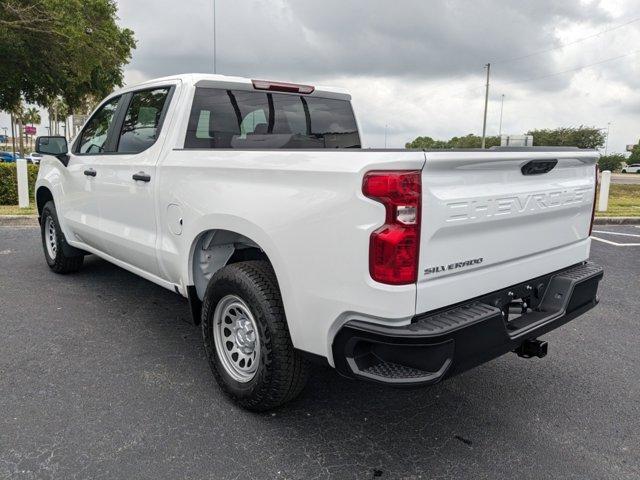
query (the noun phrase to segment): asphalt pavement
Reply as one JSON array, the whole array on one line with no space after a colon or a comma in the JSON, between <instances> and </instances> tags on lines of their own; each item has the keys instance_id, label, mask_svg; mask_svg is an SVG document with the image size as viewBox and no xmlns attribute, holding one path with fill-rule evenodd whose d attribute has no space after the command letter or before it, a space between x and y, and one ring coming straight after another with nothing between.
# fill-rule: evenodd
<instances>
[{"instance_id":1,"label":"asphalt pavement","mask_svg":"<svg viewBox=\"0 0 640 480\"><path fill-rule=\"evenodd\" d=\"M42 256L38 229L31 227L0 227L0 478L14 479L424 479L443 478L460 479L640 479L640 246L615 244L639 243L640 228L631 226L601 227L592 248L592 259L605 266L605 277L600 287L601 304L593 311L544 337L550 345L547 358L525 360L509 354L441 384L420 390L397 390L342 378L328 368L317 368L301 398L273 413L252 414L235 407L218 390L206 361L198 328L191 325L186 300L97 258L89 257L80 273L61 277L49 271Z\"/></svg>"},{"instance_id":2,"label":"asphalt pavement","mask_svg":"<svg viewBox=\"0 0 640 480\"><path fill-rule=\"evenodd\" d=\"M640 174L630 173L623 174L621 173L614 173L611 178L611 182L615 184L640 184Z\"/></svg>"}]
</instances>

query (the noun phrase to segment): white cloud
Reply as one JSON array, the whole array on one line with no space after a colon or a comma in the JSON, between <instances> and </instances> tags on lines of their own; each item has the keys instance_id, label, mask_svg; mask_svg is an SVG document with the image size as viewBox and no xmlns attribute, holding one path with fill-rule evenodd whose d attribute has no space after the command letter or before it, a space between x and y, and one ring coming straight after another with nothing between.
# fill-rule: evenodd
<instances>
[{"instance_id":1,"label":"white cloud","mask_svg":"<svg viewBox=\"0 0 640 480\"><path fill-rule=\"evenodd\" d=\"M609 150L620 151L640 138L640 53L586 69L560 75L553 74L640 49L640 21L581 42L514 61L500 61L558 47L630 21L637 15L637 0L532 0L513 2L498 0L467 1L381 0L269 0L217 0L218 73L348 87L361 120L364 140L370 146L383 146L387 124L387 146L399 147L419 134L440 138L481 132L485 62L492 61L492 82L487 133L497 134L501 93L505 95L503 133L520 133L533 128L587 124L604 128L612 121ZM118 0L121 24L134 30L139 45L124 75L127 84L174 73L212 71L212 0L171 1L167 0Z\"/></svg>"}]
</instances>

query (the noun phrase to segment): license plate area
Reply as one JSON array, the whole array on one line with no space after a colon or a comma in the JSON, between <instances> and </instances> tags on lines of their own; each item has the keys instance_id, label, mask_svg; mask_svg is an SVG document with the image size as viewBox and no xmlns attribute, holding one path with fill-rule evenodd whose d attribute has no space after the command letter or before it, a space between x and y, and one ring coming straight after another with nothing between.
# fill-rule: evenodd
<instances>
[{"instance_id":1,"label":"license plate area","mask_svg":"<svg viewBox=\"0 0 640 480\"><path fill-rule=\"evenodd\" d=\"M549 316L554 312L544 309L543 302L553 275L552 273L548 275L515 285L503 290L481 297L480 301L500 309L502 313L502 317L508 332L516 333L520 330Z\"/></svg>"},{"instance_id":2,"label":"license plate area","mask_svg":"<svg viewBox=\"0 0 640 480\"><path fill-rule=\"evenodd\" d=\"M603 275L602 267L587 262L562 271L543 276L482 297L480 301L500 309L507 332L512 337L516 337L537 326L588 304L597 302L596 296L598 284Z\"/></svg>"}]
</instances>

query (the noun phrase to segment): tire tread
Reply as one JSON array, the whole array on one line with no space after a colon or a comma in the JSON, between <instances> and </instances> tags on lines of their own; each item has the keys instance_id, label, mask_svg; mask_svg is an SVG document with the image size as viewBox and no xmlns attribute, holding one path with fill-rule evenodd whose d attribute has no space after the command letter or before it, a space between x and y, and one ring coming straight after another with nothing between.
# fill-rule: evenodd
<instances>
[{"instance_id":1,"label":"tire tread","mask_svg":"<svg viewBox=\"0 0 640 480\"><path fill-rule=\"evenodd\" d=\"M59 274L64 274L76 272L82 267L84 260L84 255L72 256L66 256L64 252L64 247L68 247L65 237L60 227L56 209L53 201L48 201L42 209L41 232L46 261L51 270ZM50 259L47 252L44 235L45 222L44 220L47 215L52 215L55 223L57 243L58 242L56 257L55 259Z\"/></svg>"},{"instance_id":2,"label":"tire tread","mask_svg":"<svg viewBox=\"0 0 640 480\"><path fill-rule=\"evenodd\" d=\"M273 409L293 399L299 395L307 382L309 369L307 362L294 348L290 336L276 276L270 264L265 261L247 261L229 265L220 270L213 276L206 291L202 314L203 332L211 366L215 377L225 393L242 406L250 410L261 411ZM261 376L259 383L250 396L239 396L225 380L216 363L213 342L206 342L207 330L211 325L211 319L215 310L216 290L221 283L240 283L244 288L252 292L264 311L269 333L263 340L263 347L266 351L262 359L268 359L267 365L256 374Z\"/></svg>"}]
</instances>

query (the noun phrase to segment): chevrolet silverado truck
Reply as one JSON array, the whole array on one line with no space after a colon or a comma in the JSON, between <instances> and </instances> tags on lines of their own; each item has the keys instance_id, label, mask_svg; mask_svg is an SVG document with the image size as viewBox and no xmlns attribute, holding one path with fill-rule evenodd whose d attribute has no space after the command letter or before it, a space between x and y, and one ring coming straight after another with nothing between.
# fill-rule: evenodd
<instances>
[{"instance_id":1,"label":"chevrolet silverado truck","mask_svg":"<svg viewBox=\"0 0 640 480\"><path fill-rule=\"evenodd\" d=\"M595 307L602 268L588 261L596 182L597 151L568 148L495 148L483 150L364 149L349 94L341 89L213 75L190 74L158 79L120 90L105 98L70 144L62 137L39 137L36 150L44 155L35 188L45 259L52 271L62 274L78 271L90 253L187 298L194 322L200 325L211 370L223 391L242 407L254 410L272 409L296 397L305 386L311 361L330 365L344 376L397 386L427 386L512 351L523 357L544 357L548 344L537 338Z\"/></svg>"}]
</instances>

